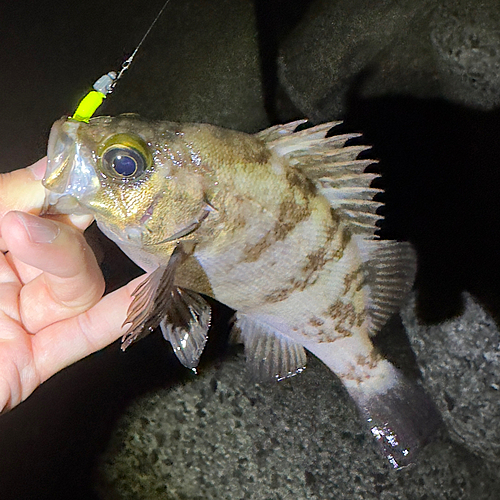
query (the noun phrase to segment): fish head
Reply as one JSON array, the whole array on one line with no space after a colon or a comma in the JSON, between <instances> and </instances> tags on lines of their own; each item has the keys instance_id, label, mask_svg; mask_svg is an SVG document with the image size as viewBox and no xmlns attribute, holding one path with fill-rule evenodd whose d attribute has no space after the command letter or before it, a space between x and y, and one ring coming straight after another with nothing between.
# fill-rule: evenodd
<instances>
[{"instance_id":1,"label":"fish head","mask_svg":"<svg viewBox=\"0 0 500 500\"><path fill-rule=\"evenodd\" d=\"M131 115L122 115L117 117L96 117L85 123L67 117L59 120L52 126L48 147L48 165L43 183L47 190L46 205L50 213L92 214L102 230L116 242L145 248L168 244L179 238L192 238L200 222L207 214L206 191L210 176L200 166L186 144L180 125L172 122L150 122Z\"/></svg>"}]
</instances>

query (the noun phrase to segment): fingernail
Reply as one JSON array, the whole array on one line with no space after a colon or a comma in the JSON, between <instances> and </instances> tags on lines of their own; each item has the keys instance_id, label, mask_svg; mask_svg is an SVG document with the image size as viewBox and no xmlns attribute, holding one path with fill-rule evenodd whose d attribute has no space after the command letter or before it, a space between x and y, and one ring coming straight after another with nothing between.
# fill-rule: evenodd
<instances>
[{"instance_id":1,"label":"fingernail","mask_svg":"<svg viewBox=\"0 0 500 500\"><path fill-rule=\"evenodd\" d=\"M31 242L36 243L50 243L54 241L60 232L60 229L58 225L52 221L47 219L43 219L23 212L16 212L15 214L19 220L24 226Z\"/></svg>"}]
</instances>

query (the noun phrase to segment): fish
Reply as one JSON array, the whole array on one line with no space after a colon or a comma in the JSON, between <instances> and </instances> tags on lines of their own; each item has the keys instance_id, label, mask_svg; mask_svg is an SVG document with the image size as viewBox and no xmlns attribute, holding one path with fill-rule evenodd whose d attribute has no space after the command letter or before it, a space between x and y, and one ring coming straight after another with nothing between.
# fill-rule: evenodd
<instances>
[{"instance_id":1,"label":"fish","mask_svg":"<svg viewBox=\"0 0 500 500\"><path fill-rule=\"evenodd\" d=\"M413 464L419 450L435 432L440 420L438 412L420 385L410 381L374 347L372 339L400 307L413 284L416 268L416 255L410 243L377 238L380 202L373 199L381 190L371 186L378 174L364 171L375 161L358 157L368 146L352 144L358 133L334 135L330 132L341 122L331 122L310 126L305 119L273 126L253 135L208 124L150 121L127 113L116 117L98 116L85 123L64 116L52 126L48 144L48 166L43 182L47 191L46 206L59 213L92 214L102 232L149 274L136 290L125 324L129 325L122 344L124 349L159 326L183 366L195 370L207 341L212 309L204 296L213 298L235 310L233 332L243 343L248 366L259 380L283 380L305 370L307 351L318 357L342 382L382 452L394 469Z\"/></svg>"}]
</instances>

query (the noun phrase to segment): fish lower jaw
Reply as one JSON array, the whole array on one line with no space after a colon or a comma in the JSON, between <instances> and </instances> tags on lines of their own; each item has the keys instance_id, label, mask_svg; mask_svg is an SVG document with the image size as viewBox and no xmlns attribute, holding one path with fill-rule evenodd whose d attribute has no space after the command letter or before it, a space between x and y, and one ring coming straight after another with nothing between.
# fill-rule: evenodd
<instances>
[{"instance_id":1,"label":"fish lower jaw","mask_svg":"<svg viewBox=\"0 0 500 500\"><path fill-rule=\"evenodd\" d=\"M126 226L122 229L110 224L108 224L101 219L97 214L96 219L99 229L110 239L120 246L122 245L132 246L140 248L143 246L143 230L135 226Z\"/></svg>"}]
</instances>

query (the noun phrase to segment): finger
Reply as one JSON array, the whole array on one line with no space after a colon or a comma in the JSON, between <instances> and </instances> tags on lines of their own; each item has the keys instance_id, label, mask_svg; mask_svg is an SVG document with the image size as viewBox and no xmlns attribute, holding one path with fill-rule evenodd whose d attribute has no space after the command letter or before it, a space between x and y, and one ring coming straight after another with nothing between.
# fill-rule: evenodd
<instances>
[{"instance_id":1,"label":"finger","mask_svg":"<svg viewBox=\"0 0 500 500\"><path fill-rule=\"evenodd\" d=\"M0 312L13 319L16 321L20 321L19 312L19 304L18 299L20 290L22 286L16 274L12 268L6 256L0 253ZM0 342L5 340L5 330L3 327L0 331Z\"/></svg>"},{"instance_id":2,"label":"finger","mask_svg":"<svg viewBox=\"0 0 500 500\"><path fill-rule=\"evenodd\" d=\"M33 337L32 346L35 363L41 382L45 381L58 371L71 364L105 347L124 335L128 327L122 325L126 319L128 308L132 300L132 293L145 276L140 276L127 285L104 297L93 307L87 311L75 317L51 325L40 331Z\"/></svg>"},{"instance_id":3,"label":"finger","mask_svg":"<svg viewBox=\"0 0 500 500\"><path fill-rule=\"evenodd\" d=\"M0 227L4 240L13 257L44 272L23 287L20 296L20 313L25 328L32 333L36 332L49 324L77 315L97 303L104 291L104 280L93 253L80 232L67 225L21 212L9 212L2 220Z\"/></svg>"},{"instance_id":4,"label":"finger","mask_svg":"<svg viewBox=\"0 0 500 500\"><path fill-rule=\"evenodd\" d=\"M26 212L38 215L43 207L46 191L41 182L46 170L47 164L47 158L45 157L32 165L25 168L6 173L0 175L0 220L8 211L17 210ZM65 223L76 227L82 231L86 229L93 221L93 215L57 215L55 218ZM1 235L0 237L0 250L5 251Z\"/></svg>"},{"instance_id":5,"label":"finger","mask_svg":"<svg viewBox=\"0 0 500 500\"><path fill-rule=\"evenodd\" d=\"M47 162L45 157L29 167L0 175L0 220L9 210L19 210L35 214L39 214L43 205L45 196L45 189L42 185L41 180L44 174ZM0 251L7 251L5 244L0 232Z\"/></svg>"},{"instance_id":6,"label":"finger","mask_svg":"<svg viewBox=\"0 0 500 500\"><path fill-rule=\"evenodd\" d=\"M44 174L47 162L45 157L29 167L0 175L0 218L7 212L13 210L18 210L38 214L42 207L45 196L45 189L42 185L41 180Z\"/></svg>"},{"instance_id":7,"label":"finger","mask_svg":"<svg viewBox=\"0 0 500 500\"><path fill-rule=\"evenodd\" d=\"M23 285L33 280L43 272L39 269L29 265L18 259L17 257L13 256L11 252L8 252L5 256L11 267L12 271L16 273L21 285Z\"/></svg>"}]
</instances>

